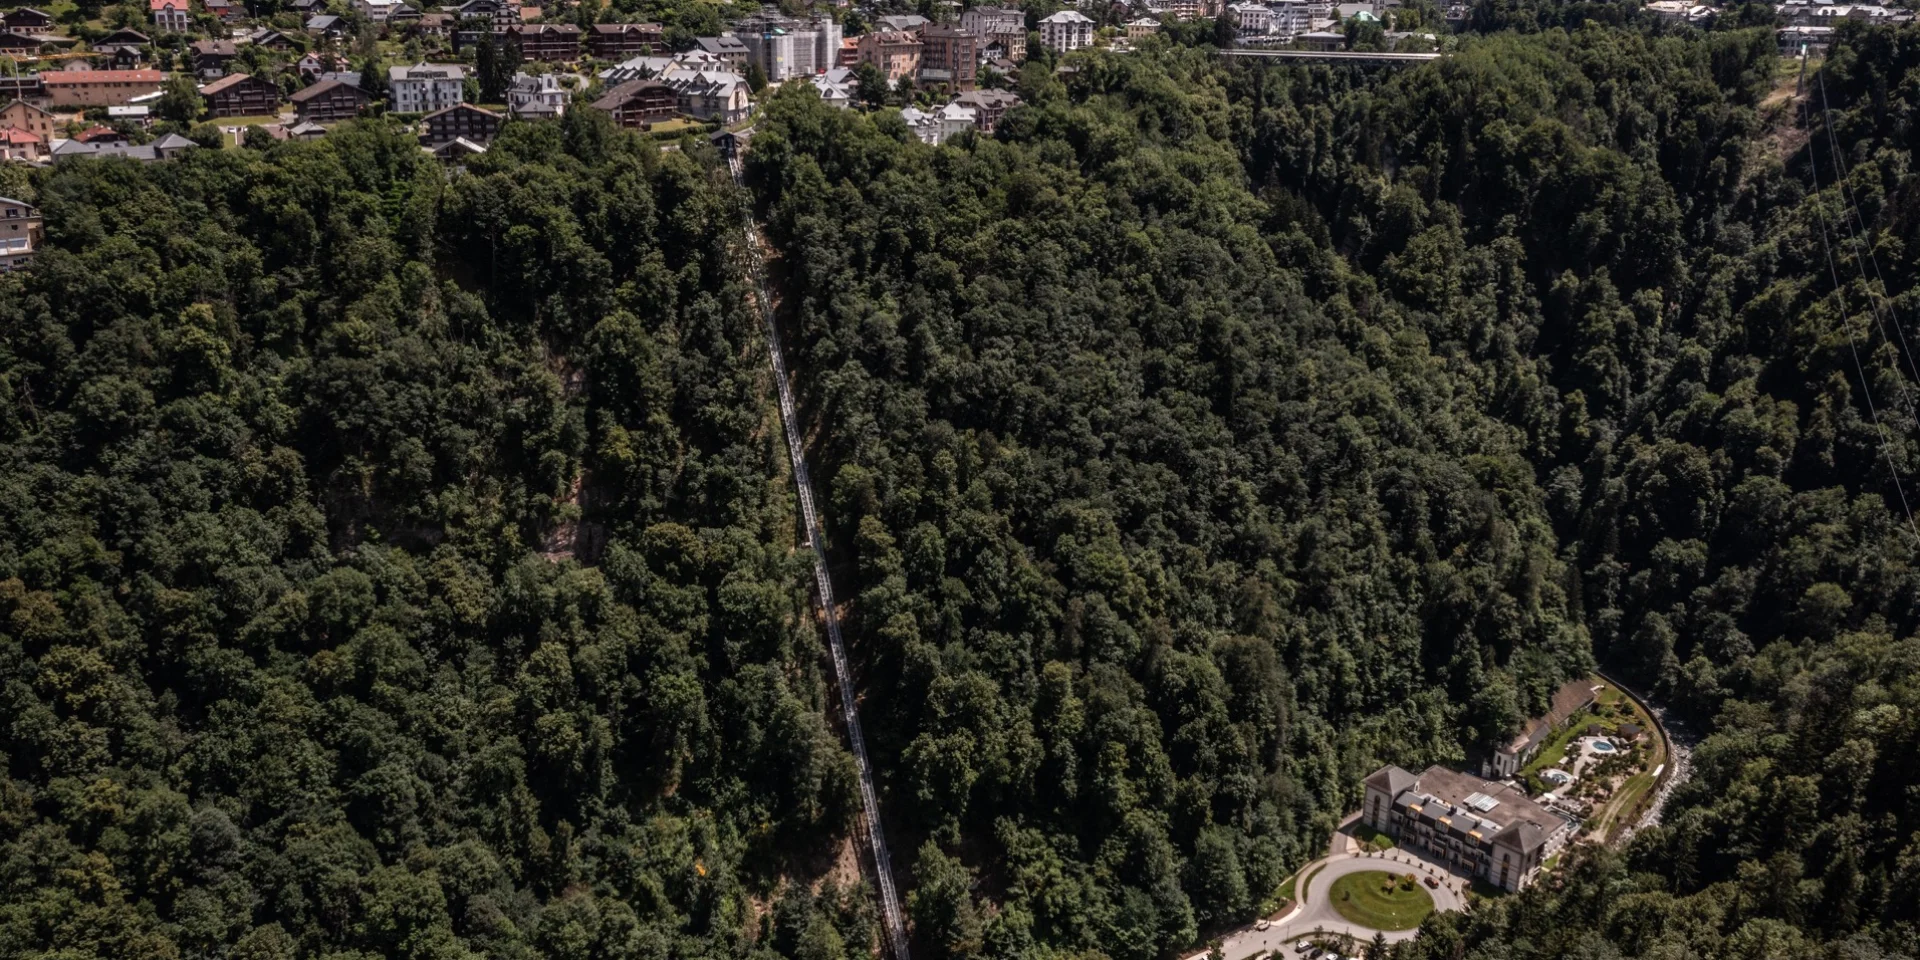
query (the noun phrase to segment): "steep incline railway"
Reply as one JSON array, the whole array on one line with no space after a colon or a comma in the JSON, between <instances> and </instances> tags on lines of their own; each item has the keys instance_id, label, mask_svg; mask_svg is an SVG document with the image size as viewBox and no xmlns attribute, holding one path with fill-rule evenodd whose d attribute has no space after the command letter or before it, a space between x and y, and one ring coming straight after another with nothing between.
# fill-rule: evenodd
<instances>
[{"instance_id":1,"label":"steep incline railway","mask_svg":"<svg viewBox=\"0 0 1920 960\"><path fill-rule=\"evenodd\" d=\"M760 250L760 234L748 204L742 204L744 262L765 322L771 364L806 538L814 559L815 577L844 724L857 768L862 801L862 825L873 864L874 879L889 951L895 960L909 960L906 929L881 821L878 797L857 709L851 668L846 655L824 547L824 538L810 476L803 454L801 433ZM744 189L742 162L737 154L728 160L733 179Z\"/></svg>"}]
</instances>

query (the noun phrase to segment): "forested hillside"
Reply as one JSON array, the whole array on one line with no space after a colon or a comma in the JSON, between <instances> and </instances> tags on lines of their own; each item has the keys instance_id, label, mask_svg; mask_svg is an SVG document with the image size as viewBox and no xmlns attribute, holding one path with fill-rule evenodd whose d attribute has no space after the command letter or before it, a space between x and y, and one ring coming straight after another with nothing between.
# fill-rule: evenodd
<instances>
[{"instance_id":1,"label":"forested hillside","mask_svg":"<svg viewBox=\"0 0 1920 960\"><path fill-rule=\"evenodd\" d=\"M0 181L0 192L39 204L50 242L27 273L0 277L0 923L0 956L143 958L741 957L763 951L826 959L868 939L868 907L849 889L808 890L855 808L850 758L828 726L803 570L790 560L794 524L765 389L763 340L723 244L737 224L731 186L688 156L660 153L586 110L550 126L515 125L453 180L410 137L369 125L267 152L204 150L170 164L78 163ZM765 936L757 911L783 891Z\"/></svg>"},{"instance_id":2,"label":"forested hillside","mask_svg":"<svg viewBox=\"0 0 1920 960\"><path fill-rule=\"evenodd\" d=\"M1767 29L1672 30L1575 4L1558 20L1514 3L1442 61L1405 69L1237 64L1154 37L1133 54L1034 58L996 135L922 145L896 114L832 110L802 83L768 94L747 163L820 482L869 734L920 957L1157 959L1254 915L1358 800L1360 778L1383 762L1460 764L1515 731L1561 681L1601 664L1642 686L1704 737L1664 822L1621 850L1576 852L1542 885L1430 923L1396 960L1913 957L1920 938L1920 540L1904 503L1920 503L1920 369L1898 346L1920 332L1920 182L1912 159L1920 29L1848 28L1798 101ZM704 148L665 153L581 109L554 123L510 123L488 152L450 173L381 121L344 125L317 142L0 172L0 191L45 213L48 245L0 294L0 958L866 958L879 945L846 839L858 805L852 762L826 718L826 688L758 319L733 248L743 196Z\"/></svg>"},{"instance_id":3,"label":"forested hillside","mask_svg":"<svg viewBox=\"0 0 1920 960\"><path fill-rule=\"evenodd\" d=\"M929 955L1044 956L1050 947L1145 959L1252 912L1358 800L1358 779L1379 763L1455 762L1513 730L1558 681L1596 660L1637 681L1710 735L1667 821L1620 855L1580 856L1570 878L1440 924L1409 956L1808 956L1897 954L1920 937L1920 804L1916 538L1894 482L1914 496L1920 460L1911 371L1887 322L1913 323L1916 219L1909 120L1916 31L1846 31L1825 69L1832 144L1819 107L1773 94L1783 75L1770 30L1659 35L1590 24L1574 33L1487 37L1417 70L1223 65L1202 48L1079 58L1065 75L1031 64L997 137L923 147L889 116L859 117L783 93L756 139L750 165L793 299L788 326L833 500L835 552L858 593L850 606L893 807L918 849L912 912ZM1846 199L1868 225L1891 304L1867 297Z\"/></svg>"}]
</instances>

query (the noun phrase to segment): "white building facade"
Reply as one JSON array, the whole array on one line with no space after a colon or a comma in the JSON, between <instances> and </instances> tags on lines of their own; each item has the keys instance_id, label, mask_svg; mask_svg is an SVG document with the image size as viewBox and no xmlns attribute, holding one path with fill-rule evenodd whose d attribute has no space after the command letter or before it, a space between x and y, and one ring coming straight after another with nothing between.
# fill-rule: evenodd
<instances>
[{"instance_id":1,"label":"white building facade","mask_svg":"<svg viewBox=\"0 0 1920 960\"><path fill-rule=\"evenodd\" d=\"M389 84L391 91L391 110L401 113L430 113L460 104L464 99L465 67L454 64L419 64L412 66L394 66L389 69Z\"/></svg>"},{"instance_id":2,"label":"white building facade","mask_svg":"<svg viewBox=\"0 0 1920 960\"><path fill-rule=\"evenodd\" d=\"M1251 2L1235 3L1229 9L1239 35L1264 35L1270 32L1274 13L1268 6Z\"/></svg>"},{"instance_id":3,"label":"white building facade","mask_svg":"<svg viewBox=\"0 0 1920 960\"><path fill-rule=\"evenodd\" d=\"M1089 47L1093 44L1094 21L1075 11L1068 10L1055 13L1039 21L1039 31L1043 45L1057 52L1064 53Z\"/></svg>"},{"instance_id":4,"label":"white building facade","mask_svg":"<svg viewBox=\"0 0 1920 960\"><path fill-rule=\"evenodd\" d=\"M521 73L516 75L508 92L508 107L511 115L525 119L542 119L557 118L565 114L570 95L553 74L546 74L535 76Z\"/></svg>"},{"instance_id":5,"label":"white building facade","mask_svg":"<svg viewBox=\"0 0 1920 960\"><path fill-rule=\"evenodd\" d=\"M1286 36L1294 36L1310 30L1312 17L1309 5L1303 0L1276 0L1270 6L1272 17L1271 33Z\"/></svg>"}]
</instances>

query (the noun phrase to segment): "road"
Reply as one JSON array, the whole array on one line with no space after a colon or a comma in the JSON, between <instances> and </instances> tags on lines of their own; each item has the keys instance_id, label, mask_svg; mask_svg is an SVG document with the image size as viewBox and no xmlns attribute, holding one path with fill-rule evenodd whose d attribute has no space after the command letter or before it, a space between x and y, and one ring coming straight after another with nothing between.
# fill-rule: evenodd
<instances>
[{"instance_id":1,"label":"road","mask_svg":"<svg viewBox=\"0 0 1920 960\"><path fill-rule=\"evenodd\" d=\"M811 480L802 451L801 433L762 259L758 226L753 222L750 205L742 203L745 260L764 321L780 411L806 539L814 557L815 585L819 600L847 736L856 763L862 801L862 826L873 862L874 876L889 951L895 960L909 960L906 929L883 830L877 791L858 713L851 668L846 656L839 615L829 576L823 536ZM736 156L728 161L735 184L744 186L740 159Z\"/></svg>"},{"instance_id":2,"label":"road","mask_svg":"<svg viewBox=\"0 0 1920 960\"><path fill-rule=\"evenodd\" d=\"M1329 62L1364 62L1398 64L1414 64L1442 59L1443 53L1408 53L1353 51L1323 51L1298 49L1276 50L1244 49L1224 49L1219 51L1222 56L1232 58L1251 58L1285 60L1315 60Z\"/></svg>"},{"instance_id":3,"label":"road","mask_svg":"<svg viewBox=\"0 0 1920 960\"><path fill-rule=\"evenodd\" d=\"M1297 956L1291 948L1293 941L1317 935L1345 934L1364 944L1375 936L1376 930L1349 922L1339 914L1328 894L1334 881L1349 874L1370 871L1383 871L1399 874L1412 873L1437 879L1439 888L1427 888L1438 911L1464 911L1466 901L1461 878L1404 850L1393 850L1383 854L1337 854L1309 864L1296 875L1298 907L1264 931L1250 926L1234 931L1221 940L1222 952L1230 960L1242 960L1284 948L1288 956ZM1379 932L1390 942L1413 939L1418 929ZM1205 958L1204 951L1193 959ZM1306 883L1305 891L1297 886Z\"/></svg>"}]
</instances>

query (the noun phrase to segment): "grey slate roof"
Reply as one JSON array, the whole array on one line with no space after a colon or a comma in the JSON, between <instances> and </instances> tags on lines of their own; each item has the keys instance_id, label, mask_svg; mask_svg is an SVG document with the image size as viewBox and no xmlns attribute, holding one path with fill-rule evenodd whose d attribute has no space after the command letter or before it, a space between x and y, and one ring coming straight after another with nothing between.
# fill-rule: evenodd
<instances>
[{"instance_id":1,"label":"grey slate roof","mask_svg":"<svg viewBox=\"0 0 1920 960\"><path fill-rule=\"evenodd\" d=\"M1394 765L1386 765L1364 780L1366 785L1382 791L1391 799L1413 786L1417 781L1415 775Z\"/></svg>"}]
</instances>

